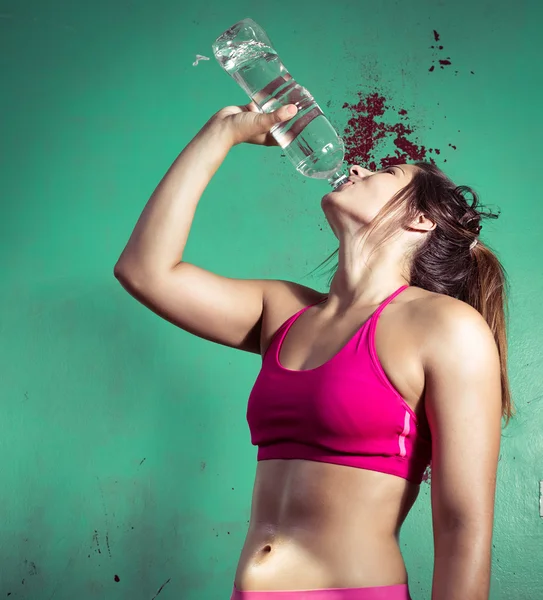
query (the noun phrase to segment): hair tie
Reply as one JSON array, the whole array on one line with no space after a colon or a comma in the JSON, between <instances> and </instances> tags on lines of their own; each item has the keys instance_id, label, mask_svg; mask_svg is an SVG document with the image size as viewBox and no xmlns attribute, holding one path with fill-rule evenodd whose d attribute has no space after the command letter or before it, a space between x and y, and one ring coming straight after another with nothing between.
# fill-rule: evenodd
<instances>
[{"instance_id":1,"label":"hair tie","mask_svg":"<svg viewBox=\"0 0 543 600\"><path fill-rule=\"evenodd\" d=\"M478 241L478 240L476 237L472 243L471 243L469 248L471 252L472 249L473 251L473 248L477 245Z\"/></svg>"}]
</instances>

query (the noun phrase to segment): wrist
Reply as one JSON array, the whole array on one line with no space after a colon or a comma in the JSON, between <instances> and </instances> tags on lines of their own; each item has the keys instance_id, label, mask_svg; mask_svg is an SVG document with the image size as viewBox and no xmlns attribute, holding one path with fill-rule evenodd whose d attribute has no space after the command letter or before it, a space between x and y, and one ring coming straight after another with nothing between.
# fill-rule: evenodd
<instances>
[{"instance_id":1,"label":"wrist","mask_svg":"<svg viewBox=\"0 0 543 600\"><path fill-rule=\"evenodd\" d=\"M200 132L207 137L213 140L214 143L219 144L224 148L229 149L236 145L231 129L225 121L215 115L208 120L208 121Z\"/></svg>"}]
</instances>

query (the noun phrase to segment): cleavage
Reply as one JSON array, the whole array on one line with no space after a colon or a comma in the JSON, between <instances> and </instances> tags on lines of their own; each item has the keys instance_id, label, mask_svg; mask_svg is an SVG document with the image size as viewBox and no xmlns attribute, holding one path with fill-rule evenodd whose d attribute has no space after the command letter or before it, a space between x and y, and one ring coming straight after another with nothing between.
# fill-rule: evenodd
<instances>
[{"instance_id":1,"label":"cleavage","mask_svg":"<svg viewBox=\"0 0 543 600\"><path fill-rule=\"evenodd\" d=\"M287 370L296 371L314 370L325 365L342 351L361 329L370 317L371 313L364 315L350 315L349 317L320 319L314 313L315 309L309 309L292 324L282 341L279 351L278 357L280 365Z\"/></svg>"}]
</instances>

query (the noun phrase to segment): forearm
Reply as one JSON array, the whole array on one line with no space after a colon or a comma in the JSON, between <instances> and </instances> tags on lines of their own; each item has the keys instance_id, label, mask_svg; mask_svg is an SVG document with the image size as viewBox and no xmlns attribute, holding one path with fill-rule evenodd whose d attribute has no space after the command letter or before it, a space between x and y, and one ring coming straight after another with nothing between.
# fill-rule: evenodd
<instances>
[{"instance_id":1,"label":"forearm","mask_svg":"<svg viewBox=\"0 0 543 600\"><path fill-rule=\"evenodd\" d=\"M142 275L172 268L181 261L198 202L205 189L225 158L232 145L229 138L220 124L210 120L178 156L156 188L144 209L116 266L118 272L136 272Z\"/></svg>"},{"instance_id":2,"label":"forearm","mask_svg":"<svg viewBox=\"0 0 543 600\"><path fill-rule=\"evenodd\" d=\"M484 535L472 529L465 528L439 534L435 539L435 559L431 600L488 600L489 596L491 564L491 542L488 535Z\"/></svg>"}]
</instances>

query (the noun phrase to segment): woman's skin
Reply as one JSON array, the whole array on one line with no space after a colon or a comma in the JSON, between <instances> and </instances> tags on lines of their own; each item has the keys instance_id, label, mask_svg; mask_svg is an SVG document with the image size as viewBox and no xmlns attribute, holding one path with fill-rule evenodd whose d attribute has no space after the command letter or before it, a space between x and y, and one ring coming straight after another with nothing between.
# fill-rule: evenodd
<instances>
[{"instance_id":1,"label":"woman's skin","mask_svg":"<svg viewBox=\"0 0 543 600\"><path fill-rule=\"evenodd\" d=\"M325 299L320 305L309 308L293 325L282 346L280 360L284 367L296 370L318 367L338 352L386 297L407 282L409 254L436 225L422 213L404 230L371 253L381 239L377 230L368 238L368 225L390 198L410 181L417 167L402 165L374 173L355 165L350 168L350 183L322 197L321 206L339 243L339 267L327 294L290 282L275 280L244 280L224 278L181 260L197 205L206 186L230 150L240 142L274 146L269 130L274 124L291 118L287 106L269 115L259 114L254 105L243 107L228 107L215 114L173 163L148 202L116 266L115 275L132 295L163 317L194 335L241 350L263 354L279 326L297 310ZM463 302L411 286L383 310L376 331L376 351L389 380L417 415L420 433L432 438L432 508L435 557L432 600L479 600L488 597L495 484L501 429L501 394L499 360L493 336L480 314ZM369 587L407 583L407 575L398 543L399 530L418 494L420 486L393 475L344 466L301 460L268 460L257 463L249 529L234 578L239 590L295 590L340 587Z\"/></svg>"}]
</instances>

